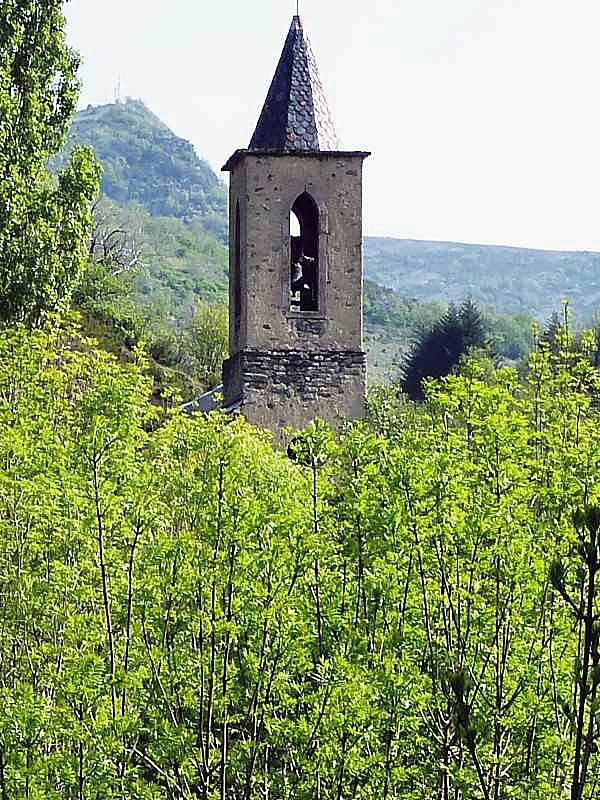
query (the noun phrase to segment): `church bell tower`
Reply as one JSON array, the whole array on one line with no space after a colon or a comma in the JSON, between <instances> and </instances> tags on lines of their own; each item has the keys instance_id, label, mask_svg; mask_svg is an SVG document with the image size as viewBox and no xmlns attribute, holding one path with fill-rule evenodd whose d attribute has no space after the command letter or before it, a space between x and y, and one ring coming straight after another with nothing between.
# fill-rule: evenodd
<instances>
[{"instance_id":1,"label":"church bell tower","mask_svg":"<svg viewBox=\"0 0 600 800\"><path fill-rule=\"evenodd\" d=\"M249 149L237 150L223 168L230 173L230 357L224 364L224 407L238 407L250 423L281 433L284 428L300 429L318 416L338 427L347 419L359 418L364 415L366 372L362 325L362 166L369 152L341 151L313 56L299 17L295 15Z\"/></svg>"}]
</instances>

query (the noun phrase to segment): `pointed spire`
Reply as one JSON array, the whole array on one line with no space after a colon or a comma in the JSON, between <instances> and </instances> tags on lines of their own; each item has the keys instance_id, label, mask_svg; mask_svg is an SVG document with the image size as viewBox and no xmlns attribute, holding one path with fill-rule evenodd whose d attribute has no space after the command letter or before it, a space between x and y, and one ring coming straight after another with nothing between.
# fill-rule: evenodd
<instances>
[{"instance_id":1,"label":"pointed spire","mask_svg":"<svg viewBox=\"0 0 600 800\"><path fill-rule=\"evenodd\" d=\"M250 150L271 150L288 152L301 151L338 151L339 143L320 79L315 58L303 30L300 17L296 15L293 19L285 44L258 123L250 144Z\"/></svg>"}]
</instances>

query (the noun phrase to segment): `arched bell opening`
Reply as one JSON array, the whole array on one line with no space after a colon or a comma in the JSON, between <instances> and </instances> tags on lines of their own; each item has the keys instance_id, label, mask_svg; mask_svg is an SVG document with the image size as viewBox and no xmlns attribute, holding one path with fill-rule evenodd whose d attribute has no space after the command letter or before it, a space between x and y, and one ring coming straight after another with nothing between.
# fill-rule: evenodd
<instances>
[{"instance_id":1,"label":"arched bell opening","mask_svg":"<svg viewBox=\"0 0 600 800\"><path fill-rule=\"evenodd\" d=\"M297 198L292 207L290 217L290 311L296 312L313 311L319 311L319 210L314 200L306 191Z\"/></svg>"}]
</instances>

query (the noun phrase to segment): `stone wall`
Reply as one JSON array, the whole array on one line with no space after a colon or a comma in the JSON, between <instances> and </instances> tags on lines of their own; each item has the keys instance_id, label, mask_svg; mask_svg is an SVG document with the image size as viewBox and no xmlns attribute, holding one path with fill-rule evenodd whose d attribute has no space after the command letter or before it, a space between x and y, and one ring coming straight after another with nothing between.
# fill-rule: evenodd
<instances>
[{"instance_id":1,"label":"stone wall","mask_svg":"<svg viewBox=\"0 0 600 800\"><path fill-rule=\"evenodd\" d=\"M238 151L225 167L230 171L230 232L236 231L236 208L240 208L239 241L230 235L230 275L238 253L240 258L241 317L239 331L230 319L230 358L224 366L225 407L238 405L250 423L273 430L280 441L283 428L302 429L318 415L337 428L346 420L363 417L365 408L366 373L363 349L362 180L363 159L369 154L358 152L281 153ZM290 309L290 212L297 198L305 192L311 195L319 211L319 308L315 311L294 311ZM235 307L234 279L230 281L230 309Z\"/></svg>"},{"instance_id":2,"label":"stone wall","mask_svg":"<svg viewBox=\"0 0 600 800\"><path fill-rule=\"evenodd\" d=\"M252 424L272 429L279 438L283 428L302 429L316 417L324 419L338 429L346 420L364 417L366 368L364 353L359 351L334 351L310 353L300 350L246 350L230 358L224 365L225 407L241 401L243 414Z\"/></svg>"},{"instance_id":3,"label":"stone wall","mask_svg":"<svg viewBox=\"0 0 600 800\"><path fill-rule=\"evenodd\" d=\"M241 222L242 323L239 337L231 331L230 353L245 349L344 350L362 350L362 167L365 153L264 154L245 152L231 166L230 195L230 230L235 231L235 208L240 202ZM319 264L322 302L318 312L291 313L289 309L290 274L290 212L295 200L304 192L310 193L319 210ZM232 235L230 243L230 263L234 264L236 243ZM306 325L311 318L320 321L320 325Z\"/></svg>"}]
</instances>

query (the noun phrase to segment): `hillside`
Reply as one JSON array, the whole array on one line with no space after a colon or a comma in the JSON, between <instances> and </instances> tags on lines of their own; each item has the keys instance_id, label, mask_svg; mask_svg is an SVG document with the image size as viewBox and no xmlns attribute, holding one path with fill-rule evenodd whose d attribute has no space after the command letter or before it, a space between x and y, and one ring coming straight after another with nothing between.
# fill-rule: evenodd
<instances>
[{"instance_id":1,"label":"hillside","mask_svg":"<svg viewBox=\"0 0 600 800\"><path fill-rule=\"evenodd\" d=\"M227 242L226 189L207 163L198 158L191 144L176 135L139 100L88 108L75 115L65 153L51 164L58 169L75 142L93 146L104 169L103 192L113 203L119 228L142 231L144 262L135 282L135 304L146 314L159 315L179 329L189 322L194 304L200 299L224 304L227 299ZM556 254L514 249L368 238L365 244L365 327L370 379L378 382L397 375L403 356L417 331L430 325L442 314L446 304L470 295L487 307L491 338L497 343L499 353L508 358L521 358L528 352L530 315L545 318L559 305L564 286L569 286L577 309L591 310L595 301L594 291L589 292L600 257L587 254Z\"/></svg>"},{"instance_id":2,"label":"hillside","mask_svg":"<svg viewBox=\"0 0 600 800\"><path fill-rule=\"evenodd\" d=\"M486 306L492 306L499 312L507 314L524 314L543 320L559 307L562 298L569 298L579 319L589 318L600 306L600 253L543 251L519 248L376 238L367 238L365 244L365 269L367 277L376 283L396 289L404 295L425 301L458 302L467 296Z\"/></svg>"},{"instance_id":3,"label":"hillside","mask_svg":"<svg viewBox=\"0 0 600 800\"><path fill-rule=\"evenodd\" d=\"M139 204L154 216L173 217L187 221L201 219L206 230L223 240L227 237L226 189L207 162L200 159L189 142L177 136L139 100L129 99L125 102L95 107L91 106L76 114L70 130L66 153L77 143L94 147L104 171L102 188L105 195L121 206L133 203ZM52 163L59 168L64 159L64 154Z\"/></svg>"},{"instance_id":4,"label":"hillside","mask_svg":"<svg viewBox=\"0 0 600 800\"><path fill-rule=\"evenodd\" d=\"M600 305L600 253L558 252L506 247L368 237L365 242L365 275L375 284L398 290L402 297L445 304L469 297L501 313L531 316L543 321L560 306L561 299L568 297L580 320L589 318ZM208 164L197 156L191 144L177 136L139 100L88 108L75 115L66 151L76 142L93 146L104 169L103 192L118 205L139 204L153 216L191 222L224 243L227 238L226 188ZM187 259L185 271L193 270L195 261ZM182 250L190 253L197 248L189 242ZM193 232L179 228L184 238L193 237ZM222 267L219 263L217 283L223 282ZM54 166L61 166L64 156L54 161ZM194 279L188 274L184 279L189 285Z\"/></svg>"},{"instance_id":5,"label":"hillside","mask_svg":"<svg viewBox=\"0 0 600 800\"><path fill-rule=\"evenodd\" d=\"M225 245L205 230L201 221L184 222L172 217L153 217L146 213L143 217L145 267L140 273L137 283L141 299L163 305L174 318L179 317L200 297L211 302L223 303L227 301L228 273L228 251Z\"/></svg>"}]
</instances>

